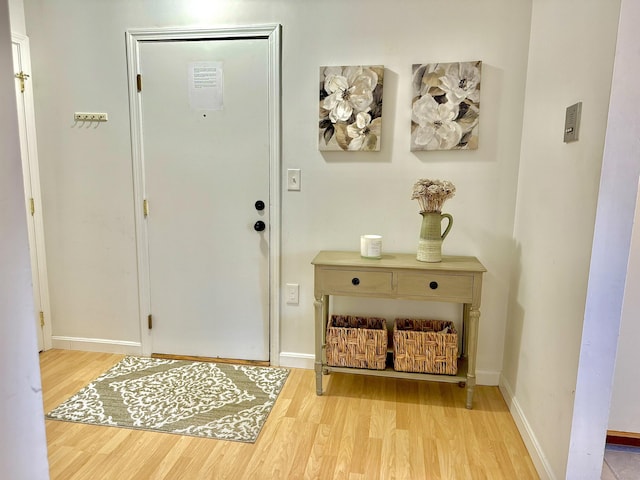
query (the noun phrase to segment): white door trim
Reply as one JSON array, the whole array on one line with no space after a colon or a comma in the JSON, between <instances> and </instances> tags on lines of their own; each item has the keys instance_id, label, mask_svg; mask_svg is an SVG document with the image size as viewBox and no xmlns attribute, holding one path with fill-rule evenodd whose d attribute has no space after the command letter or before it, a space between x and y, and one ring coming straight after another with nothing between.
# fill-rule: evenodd
<instances>
[{"instance_id":1,"label":"white door trim","mask_svg":"<svg viewBox=\"0 0 640 480\"><path fill-rule=\"evenodd\" d=\"M12 32L12 41L19 46L20 54L20 63L23 69L30 77L25 81L23 96L24 113L19 111L21 152L24 181L25 195L33 199L34 213L32 218L28 222L29 243L32 266L34 291L37 312L41 311L44 315L44 324L42 331L43 349L48 350L52 348L52 330L45 243L44 235L43 214L37 145L33 91L32 84L29 39L23 35Z\"/></svg>"},{"instance_id":2,"label":"white door trim","mask_svg":"<svg viewBox=\"0 0 640 480\"><path fill-rule=\"evenodd\" d=\"M196 29L168 28L152 29L130 29L125 33L126 41L133 168L134 186L134 198L138 271L140 332L143 355L151 355L151 335L148 328L148 315L151 309L150 296L148 245L148 231L143 211L145 167L142 136L142 106L137 87L137 75L140 71L140 42L149 41L169 41L173 40L265 38L269 43L269 127L270 149L269 208L270 215L269 238L270 251L269 258L269 280L270 364L279 365L280 273L280 245L281 149L280 140L281 136L280 55L280 34L281 28L279 24L269 24L226 28Z\"/></svg>"}]
</instances>

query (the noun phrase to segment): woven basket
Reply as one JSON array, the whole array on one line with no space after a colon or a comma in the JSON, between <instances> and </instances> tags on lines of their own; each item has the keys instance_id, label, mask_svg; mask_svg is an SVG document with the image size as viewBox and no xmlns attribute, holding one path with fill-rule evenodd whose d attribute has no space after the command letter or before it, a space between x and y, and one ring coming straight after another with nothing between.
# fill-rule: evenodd
<instances>
[{"instance_id":1,"label":"woven basket","mask_svg":"<svg viewBox=\"0 0 640 480\"><path fill-rule=\"evenodd\" d=\"M398 371L424 373L455 375L457 371L458 345L458 336L453 322L437 320L398 318L394 321L393 338L394 369ZM441 332L449 326L449 333Z\"/></svg>"},{"instance_id":2,"label":"woven basket","mask_svg":"<svg viewBox=\"0 0 640 480\"><path fill-rule=\"evenodd\" d=\"M352 316L332 315L327 326L326 341L326 348L327 364L331 366L337 366L381 370L386 368L387 346L387 333L386 320L382 318L373 318Z\"/></svg>"}]
</instances>

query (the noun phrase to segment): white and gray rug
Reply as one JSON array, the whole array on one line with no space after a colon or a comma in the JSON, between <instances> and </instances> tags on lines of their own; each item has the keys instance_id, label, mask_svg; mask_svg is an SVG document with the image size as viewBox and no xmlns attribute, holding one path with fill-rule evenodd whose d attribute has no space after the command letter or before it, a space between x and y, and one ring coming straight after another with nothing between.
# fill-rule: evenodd
<instances>
[{"instance_id":1,"label":"white and gray rug","mask_svg":"<svg viewBox=\"0 0 640 480\"><path fill-rule=\"evenodd\" d=\"M265 367L134 357L130 355L46 415L51 419L101 425L159 431L178 434L245 442L255 442L290 372L286 368Z\"/></svg>"}]
</instances>

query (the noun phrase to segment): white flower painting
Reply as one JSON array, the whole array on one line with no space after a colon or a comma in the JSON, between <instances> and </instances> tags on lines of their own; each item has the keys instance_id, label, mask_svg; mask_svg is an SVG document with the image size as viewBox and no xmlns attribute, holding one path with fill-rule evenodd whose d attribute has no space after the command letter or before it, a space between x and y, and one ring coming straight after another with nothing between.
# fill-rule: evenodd
<instances>
[{"instance_id":1,"label":"white flower painting","mask_svg":"<svg viewBox=\"0 0 640 480\"><path fill-rule=\"evenodd\" d=\"M481 61L468 62L417 64L413 64L413 93L411 123L411 151L433 150L478 149L478 132L480 97Z\"/></svg>"},{"instance_id":2,"label":"white flower painting","mask_svg":"<svg viewBox=\"0 0 640 480\"><path fill-rule=\"evenodd\" d=\"M360 66L320 67L319 126L319 151L380 151L380 144L382 113L382 102L384 67L379 65L376 66Z\"/></svg>"}]
</instances>

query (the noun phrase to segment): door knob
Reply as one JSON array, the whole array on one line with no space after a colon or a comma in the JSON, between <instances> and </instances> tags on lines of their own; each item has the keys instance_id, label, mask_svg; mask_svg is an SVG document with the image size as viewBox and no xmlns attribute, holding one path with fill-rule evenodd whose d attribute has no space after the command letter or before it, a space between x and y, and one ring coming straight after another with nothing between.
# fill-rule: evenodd
<instances>
[{"instance_id":1,"label":"door knob","mask_svg":"<svg viewBox=\"0 0 640 480\"><path fill-rule=\"evenodd\" d=\"M254 225L254 230L260 232L264 230L265 230L266 226L264 222L262 221L257 221Z\"/></svg>"},{"instance_id":2,"label":"door knob","mask_svg":"<svg viewBox=\"0 0 640 480\"><path fill-rule=\"evenodd\" d=\"M264 210L265 206L265 204L263 201L259 200L255 202L255 206L256 210L260 211Z\"/></svg>"}]
</instances>

